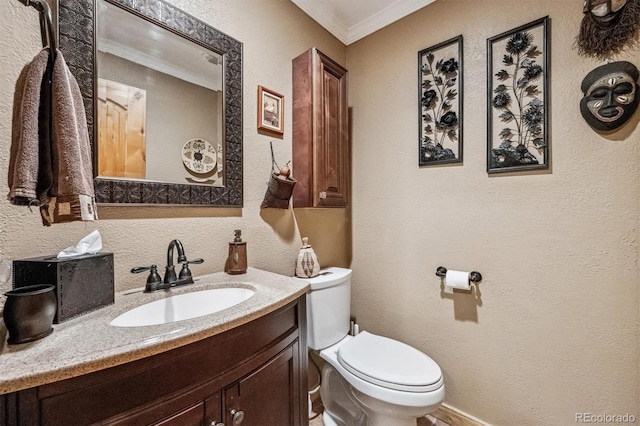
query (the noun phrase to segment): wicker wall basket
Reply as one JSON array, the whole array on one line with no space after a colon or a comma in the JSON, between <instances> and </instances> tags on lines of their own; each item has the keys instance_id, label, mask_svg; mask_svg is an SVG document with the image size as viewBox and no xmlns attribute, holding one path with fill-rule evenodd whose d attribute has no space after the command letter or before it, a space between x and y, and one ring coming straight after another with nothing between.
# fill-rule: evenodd
<instances>
[{"instance_id":1,"label":"wicker wall basket","mask_svg":"<svg viewBox=\"0 0 640 426\"><path fill-rule=\"evenodd\" d=\"M291 178L282 176L277 173L272 173L270 178L265 196L260 208L277 208L288 209L289 205L289 201L292 195L294 187L297 181Z\"/></svg>"},{"instance_id":2,"label":"wicker wall basket","mask_svg":"<svg viewBox=\"0 0 640 426\"><path fill-rule=\"evenodd\" d=\"M287 166L288 162L282 170L276 163L273 151L273 144L270 142L272 162L272 172L261 208L275 208L288 209L289 205L289 201L292 195L294 187L297 181L295 179L288 177L290 172Z\"/></svg>"}]
</instances>

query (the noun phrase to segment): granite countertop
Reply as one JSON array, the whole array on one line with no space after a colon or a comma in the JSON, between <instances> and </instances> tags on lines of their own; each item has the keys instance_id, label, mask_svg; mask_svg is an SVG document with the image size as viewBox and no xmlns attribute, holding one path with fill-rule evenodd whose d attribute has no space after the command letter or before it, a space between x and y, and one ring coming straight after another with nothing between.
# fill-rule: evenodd
<instances>
[{"instance_id":1,"label":"granite countertop","mask_svg":"<svg viewBox=\"0 0 640 426\"><path fill-rule=\"evenodd\" d=\"M54 326L54 333L37 341L9 346L6 342L6 329L2 323L4 335L0 357L0 394L16 391L78 376L143 358L194 342L223 332L251 321L276 310L306 293L309 286L305 281L249 267L246 274L232 275L221 272L194 278L193 284L147 294L142 292L143 288L116 293L114 304ZM255 289L255 295L240 304L219 312L191 319L166 324L138 327L117 327L109 325L110 321L125 312L137 306L173 295L208 289L235 286Z\"/></svg>"}]
</instances>

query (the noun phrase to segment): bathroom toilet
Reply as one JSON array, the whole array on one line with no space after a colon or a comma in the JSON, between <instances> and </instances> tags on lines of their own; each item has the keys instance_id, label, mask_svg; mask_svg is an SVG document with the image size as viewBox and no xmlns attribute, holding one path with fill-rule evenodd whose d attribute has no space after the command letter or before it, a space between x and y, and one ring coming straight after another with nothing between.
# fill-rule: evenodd
<instances>
[{"instance_id":1,"label":"bathroom toilet","mask_svg":"<svg viewBox=\"0 0 640 426\"><path fill-rule=\"evenodd\" d=\"M442 373L437 363L421 351L395 340L364 331L354 336L350 335L350 309L351 269L332 267L321 270L319 276L305 280L311 285L307 295L308 345L311 350L318 351L320 356L326 363L322 366L320 392L324 407L323 420L325 426L383 426L415 426L418 418L435 410L443 402L445 391Z\"/></svg>"}]
</instances>

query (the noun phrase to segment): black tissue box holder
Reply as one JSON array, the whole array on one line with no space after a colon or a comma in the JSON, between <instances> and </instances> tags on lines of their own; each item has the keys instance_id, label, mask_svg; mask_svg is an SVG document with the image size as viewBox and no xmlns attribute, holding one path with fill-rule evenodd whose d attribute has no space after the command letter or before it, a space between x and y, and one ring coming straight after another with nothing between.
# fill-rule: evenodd
<instances>
[{"instance_id":1,"label":"black tissue box holder","mask_svg":"<svg viewBox=\"0 0 640 426\"><path fill-rule=\"evenodd\" d=\"M114 303L114 261L112 253L100 253L63 258L58 258L54 255L13 261L13 289L34 284L54 284L57 298L57 311L53 321L57 324Z\"/></svg>"}]
</instances>

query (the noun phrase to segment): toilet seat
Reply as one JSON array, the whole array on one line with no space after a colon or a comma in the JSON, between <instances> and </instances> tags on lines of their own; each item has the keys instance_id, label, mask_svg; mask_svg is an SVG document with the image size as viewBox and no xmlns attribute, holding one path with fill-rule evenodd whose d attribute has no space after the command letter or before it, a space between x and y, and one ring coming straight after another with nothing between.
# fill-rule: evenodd
<instances>
[{"instance_id":1,"label":"toilet seat","mask_svg":"<svg viewBox=\"0 0 640 426\"><path fill-rule=\"evenodd\" d=\"M339 347L337 354L338 362L348 371L361 379L373 384L389 389L407 392L428 392L436 390L442 386L442 373L438 364L425 354L410 346L395 340L363 331Z\"/></svg>"},{"instance_id":2,"label":"toilet seat","mask_svg":"<svg viewBox=\"0 0 640 426\"><path fill-rule=\"evenodd\" d=\"M372 398L388 403L398 405L405 407L421 407L436 406L442 403L445 393L445 387L443 377L434 384L434 390L423 392L413 392L398 390L372 383L371 378L365 380L348 370L343 365L338 359L338 352L341 347L349 343L357 337L347 335L340 341L335 344L320 351L319 355L326 363L323 369L323 376L325 367L330 367L336 370L340 376L350 384L354 392L360 392ZM361 332L358 336L366 336L365 332ZM327 382L323 380L322 384L327 385Z\"/></svg>"}]
</instances>

